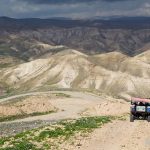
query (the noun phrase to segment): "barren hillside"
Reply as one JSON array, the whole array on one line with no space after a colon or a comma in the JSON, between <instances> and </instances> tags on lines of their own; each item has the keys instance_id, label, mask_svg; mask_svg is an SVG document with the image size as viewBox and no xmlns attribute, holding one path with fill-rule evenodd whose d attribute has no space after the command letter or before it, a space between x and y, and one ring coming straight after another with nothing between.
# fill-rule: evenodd
<instances>
[{"instance_id":1,"label":"barren hillside","mask_svg":"<svg viewBox=\"0 0 150 150\"><path fill-rule=\"evenodd\" d=\"M117 18L119 19L102 20L98 19L94 20L88 20L56 19L16 19L4 17L0 17L0 55L5 56L12 56L27 61L38 57L49 52L54 53L65 49L62 47L54 47L52 46L63 45L70 48L78 50L87 54L98 54L117 51L130 56L134 56L141 53L149 48L150 40L150 26L149 28L150 18L148 17L143 18L141 17Z\"/></svg>"},{"instance_id":2,"label":"barren hillside","mask_svg":"<svg viewBox=\"0 0 150 150\"><path fill-rule=\"evenodd\" d=\"M120 53L121 52L111 52L109 53L90 56L77 51L70 49L66 50L53 55L44 56L40 59L18 65L4 69L0 71L1 76L0 77L1 83L19 90L25 90L48 87L49 88L73 88L77 89L81 88L94 90L98 90L107 94L114 96L128 98L129 95L135 96L140 96L149 97L150 87L149 89L150 81L150 65L148 57L150 55L150 51L147 51L141 54L134 57L130 57Z\"/></svg>"}]
</instances>

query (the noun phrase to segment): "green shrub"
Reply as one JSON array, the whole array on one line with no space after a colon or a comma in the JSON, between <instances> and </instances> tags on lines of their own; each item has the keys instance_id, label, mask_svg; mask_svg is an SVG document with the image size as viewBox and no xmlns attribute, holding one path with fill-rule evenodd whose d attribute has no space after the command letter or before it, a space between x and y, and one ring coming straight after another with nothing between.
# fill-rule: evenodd
<instances>
[{"instance_id":1,"label":"green shrub","mask_svg":"<svg viewBox=\"0 0 150 150\"><path fill-rule=\"evenodd\" d=\"M50 149L52 145L51 144L53 143L47 143L48 138L52 138L56 140L59 138L57 137L63 137L64 139L65 140L77 133L79 132L83 133L84 132L88 132L93 130L94 129L99 127L105 123L111 122L110 121L115 118L107 116L109 117L91 117L81 118L76 120L62 121L56 125L50 126L46 128L40 127L42 128L35 129L18 134L17 135L12 137L2 138L0 140L0 147L4 145L5 145L6 140L9 144L9 145L13 145L12 147L8 146L7 148L0 148L0 150L42 150L40 147L40 149L35 145L30 142L36 143L40 143L43 150ZM59 128L58 126L59 124Z\"/></svg>"},{"instance_id":2,"label":"green shrub","mask_svg":"<svg viewBox=\"0 0 150 150\"><path fill-rule=\"evenodd\" d=\"M60 136L64 136L69 137L69 136L74 134L79 131L90 131L95 128L97 128L101 125L103 124L111 121L109 117L89 117L87 118L82 118L75 121L65 122L60 122L61 126L62 125L64 126L61 128L57 128L49 130L45 130L41 132L37 138L37 139L41 140L45 138L56 138Z\"/></svg>"},{"instance_id":3,"label":"green shrub","mask_svg":"<svg viewBox=\"0 0 150 150\"><path fill-rule=\"evenodd\" d=\"M35 146L29 142L25 141L23 141L19 143L14 145L13 147L9 147L0 149L1 150L29 150L33 149L31 150L35 149Z\"/></svg>"},{"instance_id":4,"label":"green shrub","mask_svg":"<svg viewBox=\"0 0 150 150\"><path fill-rule=\"evenodd\" d=\"M39 136L41 139L48 137L49 138L56 138L60 136L65 135L65 134L64 130L60 128L56 128L55 130L49 130L45 131L47 130L41 132Z\"/></svg>"}]
</instances>

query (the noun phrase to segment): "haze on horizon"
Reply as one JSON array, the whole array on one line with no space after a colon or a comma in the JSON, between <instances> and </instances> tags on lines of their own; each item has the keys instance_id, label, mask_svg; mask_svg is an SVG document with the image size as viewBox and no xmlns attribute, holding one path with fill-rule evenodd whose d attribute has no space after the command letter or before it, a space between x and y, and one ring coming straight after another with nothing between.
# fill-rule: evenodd
<instances>
[{"instance_id":1,"label":"haze on horizon","mask_svg":"<svg viewBox=\"0 0 150 150\"><path fill-rule=\"evenodd\" d=\"M0 16L4 16L16 18L47 18L56 17L83 18L81 19L87 18L91 18L96 16L100 17L119 16L145 16L149 17L150 15L150 1L148 0L96 0L1 0L0 3Z\"/></svg>"}]
</instances>

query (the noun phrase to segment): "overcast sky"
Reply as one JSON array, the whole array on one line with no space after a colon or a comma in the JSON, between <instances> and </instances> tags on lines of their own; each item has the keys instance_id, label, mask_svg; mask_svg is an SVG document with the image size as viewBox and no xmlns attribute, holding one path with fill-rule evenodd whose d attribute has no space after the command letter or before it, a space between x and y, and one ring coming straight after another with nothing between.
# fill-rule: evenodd
<instances>
[{"instance_id":1,"label":"overcast sky","mask_svg":"<svg viewBox=\"0 0 150 150\"><path fill-rule=\"evenodd\" d=\"M28 18L35 17L41 18L60 17L81 18L91 18L97 16L103 17L112 16L150 16L150 0L0 0L0 16L5 16L17 18Z\"/></svg>"}]
</instances>

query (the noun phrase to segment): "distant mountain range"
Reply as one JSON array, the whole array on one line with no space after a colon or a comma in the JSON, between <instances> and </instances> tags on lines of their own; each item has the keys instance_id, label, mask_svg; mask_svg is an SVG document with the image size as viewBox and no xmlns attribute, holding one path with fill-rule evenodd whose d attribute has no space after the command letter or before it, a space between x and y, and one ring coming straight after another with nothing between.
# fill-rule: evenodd
<instances>
[{"instance_id":1,"label":"distant mountain range","mask_svg":"<svg viewBox=\"0 0 150 150\"><path fill-rule=\"evenodd\" d=\"M54 46L61 45L78 50L85 53L90 54L104 53L106 52L119 51L127 55L133 56L138 54L148 49L149 48L150 40L150 17L132 17L110 18L106 20L95 19L83 20L74 20L66 18L41 19L35 18L21 19L17 19L5 17L0 17L0 55L9 55L26 60L30 59L32 57L38 56L46 53L52 51L51 49L49 50L39 49L34 45L45 44L49 44Z\"/></svg>"},{"instance_id":2,"label":"distant mountain range","mask_svg":"<svg viewBox=\"0 0 150 150\"><path fill-rule=\"evenodd\" d=\"M133 29L150 28L150 17L116 17L104 18L102 19L97 17L89 19L77 20L66 18L53 18L47 19L33 18L17 19L6 17L0 17L0 29L5 29L10 30L10 26L12 31L13 30L32 29L46 28L55 27L71 28L74 27L95 27L107 29L119 29L117 28L126 29Z\"/></svg>"},{"instance_id":3,"label":"distant mountain range","mask_svg":"<svg viewBox=\"0 0 150 150\"><path fill-rule=\"evenodd\" d=\"M125 97L130 95L135 96L145 96L149 97L150 90L149 86L150 68L150 63L149 59L150 53L150 17L126 17L101 19L97 18L85 20L74 20L66 18L62 18L40 19L36 18L20 19L15 19L1 16L0 21L0 90L8 93L11 91L25 91L39 88L43 89L56 88L84 88L94 90L96 89L108 94L120 97Z\"/></svg>"}]
</instances>

